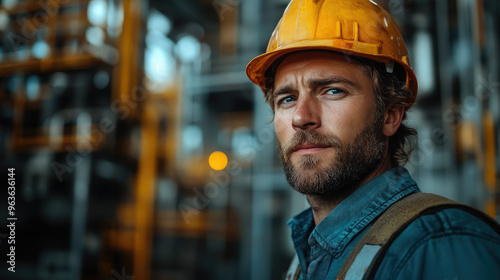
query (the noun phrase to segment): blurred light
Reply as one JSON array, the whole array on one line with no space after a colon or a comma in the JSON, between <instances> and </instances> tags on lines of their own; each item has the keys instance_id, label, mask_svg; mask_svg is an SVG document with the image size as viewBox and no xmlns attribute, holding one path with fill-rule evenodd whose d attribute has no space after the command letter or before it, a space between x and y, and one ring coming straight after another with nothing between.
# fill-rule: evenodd
<instances>
[{"instance_id":1,"label":"blurred light","mask_svg":"<svg viewBox=\"0 0 500 280\"><path fill-rule=\"evenodd\" d=\"M10 78L7 83L7 89L11 92L17 93L19 92L23 82L23 80L21 76L14 76Z\"/></svg>"},{"instance_id":2,"label":"blurred light","mask_svg":"<svg viewBox=\"0 0 500 280\"><path fill-rule=\"evenodd\" d=\"M231 133L232 133L231 129L226 129L228 128L219 130L217 137L217 142L219 146L225 146L230 145L231 141Z\"/></svg>"},{"instance_id":3,"label":"blurred light","mask_svg":"<svg viewBox=\"0 0 500 280\"><path fill-rule=\"evenodd\" d=\"M190 62L195 60L199 57L201 49L201 45L199 41L194 37L190 35L185 35L177 42L176 47L176 53L180 59L184 62Z\"/></svg>"},{"instance_id":4,"label":"blurred light","mask_svg":"<svg viewBox=\"0 0 500 280\"><path fill-rule=\"evenodd\" d=\"M98 71L94 76L93 80L94 84L98 89L102 89L106 88L109 84L110 80L110 78L109 74L105 71Z\"/></svg>"},{"instance_id":5,"label":"blurred light","mask_svg":"<svg viewBox=\"0 0 500 280\"><path fill-rule=\"evenodd\" d=\"M96 46L100 46L103 45L105 35L103 30L101 28L97 27L89 27L86 31L86 40L91 44Z\"/></svg>"},{"instance_id":6,"label":"blurred light","mask_svg":"<svg viewBox=\"0 0 500 280\"><path fill-rule=\"evenodd\" d=\"M234 130L232 140L231 146L232 148L232 152L237 158L241 160L250 158L255 155L255 151L256 143L255 139L252 134L250 128L246 127L241 127Z\"/></svg>"},{"instance_id":7,"label":"blurred light","mask_svg":"<svg viewBox=\"0 0 500 280\"><path fill-rule=\"evenodd\" d=\"M464 40L458 40L454 45L453 53L455 68L457 70L460 72L465 71L470 68L472 64L472 60L471 49L472 47L468 41Z\"/></svg>"},{"instance_id":8,"label":"blurred light","mask_svg":"<svg viewBox=\"0 0 500 280\"><path fill-rule=\"evenodd\" d=\"M68 85L68 76L66 73L60 72L56 72L58 73L53 74L51 82L53 89L54 93L58 94L63 92L67 89Z\"/></svg>"},{"instance_id":9,"label":"blurred light","mask_svg":"<svg viewBox=\"0 0 500 280\"><path fill-rule=\"evenodd\" d=\"M176 201L178 196L178 187L175 181L165 178L159 180L157 190L157 197L156 197L158 205L161 209L175 209Z\"/></svg>"},{"instance_id":10,"label":"blurred light","mask_svg":"<svg viewBox=\"0 0 500 280\"><path fill-rule=\"evenodd\" d=\"M50 30L47 26L43 26L38 29L35 35L37 41L43 41L49 36L51 31Z\"/></svg>"},{"instance_id":11,"label":"blurred light","mask_svg":"<svg viewBox=\"0 0 500 280\"><path fill-rule=\"evenodd\" d=\"M8 15L5 11L1 10L0 13L0 30L1 30L5 31L7 28L9 23L9 19Z\"/></svg>"},{"instance_id":12,"label":"blurred light","mask_svg":"<svg viewBox=\"0 0 500 280\"><path fill-rule=\"evenodd\" d=\"M74 35L78 35L80 31L80 22L76 19L74 19L66 23L69 33L69 34Z\"/></svg>"},{"instance_id":13,"label":"blurred light","mask_svg":"<svg viewBox=\"0 0 500 280\"><path fill-rule=\"evenodd\" d=\"M419 89L419 93L423 94L430 93L434 88L435 81L434 78L434 62L433 55L432 40L431 35L427 32L422 31L418 31L415 35L413 41L415 42L414 49L414 58L415 64L414 66L416 74L418 78Z\"/></svg>"},{"instance_id":14,"label":"blurred light","mask_svg":"<svg viewBox=\"0 0 500 280\"><path fill-rule=\"evenodd\" d=\"M91 252L96 254L99 252L101 241L99 237L99 236L94 233L87 233L85 236L85 248Z\"/></svg>"},{"instance_id":15,"label":"blurred light","mask_svg":"<svg viewBox=\"0 0 500 280\"><path fill-rule=\"evenodd\" d=\"M190 125L185 127L182 134L183 154L188 157L197 154L202 153L203 143L203 133L200 127L195 125Z\"/></svg>"},{"instance_id":16,"label":"blurred light","mask_svg":"<svg viewBox=\"0 0 500 280\"><path fill-rule=\"evenodd\" d=\"M147 46L157 46L165 49L165 51L170 52L172 51L175 45L175 44L171 39L167 37L162 33L158 31L154 30L149 32L148 32L146 36L146 42Z\"/></svg>"},{"instance_id":17,"label":"blurred light","mask_svg":"<svg viewBox=\"0 0 500 280\"><path fill-rule=\"evenodd\" d=\"M103 0L91 0L88 5L88 10L87 10L89 22L95 25L102 26L105 24L106 20L106 2Z\"/></svg>"},{"instance_id":18,"label":"blurred light","mask_svg":"<svg viewBox=\"0 0 500 280\"><path fill-rule=\"evenodd\" d=\"M3 2L2 0L2 5L8 10L12 9L16 4L17 4L18 0L4 0Z\"/></svg>"},{"instance_id":19,"label":"blurred light","mask_svg":"<svg viewBox=\"0 0 500 280\"><path fill-rule=\"evenodd\" d=\"M117 169L114 163L107 160L98 160L96 163L96 174L101 177L107 179L111 180L114 176L117 171Z\"/></svg>"},{"instance_id":20,"label":"blurred light","mask_svg":"<svg viewBox=\"0 0 500 280\"><path fill-rule=\"evenodd\" d=\"M185 33L190 34L199 39L203 38L205 35L205 31L201 25L195 22L191 22L186 26L184 27Z\"/></svg>"},{"instance_id":21,"label":"blurred light","mask_svg":"<svg viewBox=\"0 0 500 280\"><path fill-rule=\"evenodd\" d=\"M434 60L432 38L429 29L429 19L428 15L421 13L417 13L412 16L411 21L417 29L413 38L413 57L415 73L418 79L419 87L419 95L423 96L432 92L435 86L434 67Z\"/></svg>"},{"instance_id":22,"label":"blurred light","mask_svg":"<svg viewBox=\"0 0 500 280\"><path fill-rule=\"evenodd\" d=\"M211 168L218 171L222 170L226 167L228 163L228 159L226 155L223 153L219 151L216 151L211 154L209 158L209 164Z\"/></svg>"},{"instance_id":23,"label":"blurred light","mask_svg":"<svg viewBox=\"0 0 500 280\"><path fill-rule=\"evenodd\" d=\"M114 64L118 63L120 57L119 56L119 52L113 46L107 45L103 45L105 46L100 47L101 51L101 55L99 57L109 64Z\"/></svg>"},{"instance_id":24,"label":"blurred light","mask_svg":"<svg viewBox=\"0 0 500 280\"><path fill-rule=\"evenodd\" d=\"M26 94L28 99L33 100L37 99L39 95L40 85L40 80L38 76L32 75L28 77L26 81Z\"/></svg>"},{"instance_id":25,"label":"blurred light","mask_svg":"<svg viewBox=\"0 0 500 280\"><path fill-rule=\"evenodd\" d=\"M122 0L115 4L115 1L110 1L109 4L108 8L107 23L107 33L110 38L116 38L121 32L122 27L123 23L124 14L123 11L123 5Z\"/></svg>"},{"instance_id":26,"label":"blurred light","mask_svg":"<svg viewBox=\"0 0 500 280\"><path fill-rule=\"evenodd\" d=\"M67 52L77 53L80 45L80 43L78 39L74 38L75 39L70 39L70 40L66 42L65 50L69 51Z\"/></svg>"},{"instance_id":27,"label":"blurred light","mask_svg":"<svg viewBox=\"0 0 500 280\"><path fill-rule=\"evenodd\" d=\"M37 41L32 47L32 53L35 58L41 59L45 58L49 55L50 51L50 48L48 44L44 41Z\"/></svg>"},{"instance_id":28,"label":"blurred light","mask_svg":"<svg viewBox=\"0 0 500 280\"><path fill-rule=\"evenodd\" d=\"M156 10L153 10L150 14L148 18L147 27L149 32L154 31L158 31L166 35L171 31L172 25L170 19L161 13Z\"/></svg>"},{"instance_id":29,"label":"blurred light","mask_svg":"<svg viewBox=\"0 0 500 280\"><path fill-rule=\"evenodd\" d=\"M202 43L201 48L201 53L202 57L201 57L203 61L206 61L210 59L211 57L211 48L208 44L204 43Z\"/></svg>"},{"instance_id":30,"label":"blurred light","mask_svg":"<svg viewBox=\"0 0 500 280\"><path fill-rule=\"evenodd\" d=\"M172 54L168 52L164 49L158 46L154 45L153 46L147 47L145 55L145 71L147 76L153 81L163 85L169 84L173 79L175 75L175 69L176 63L175 59Z\"/></svg>"},{"instance_id":31,"label":"blurred light","mask_svg":"<svg viewBox=\"0 0 500 280\"><path fill-rule=\"evenodd\" d=\"M15 53L15 58L20 61L24 61L28 59L29 59L30 55L30 49L25 45L22 45L18 46L17 50Z\"/></svg>"}]
</instances>

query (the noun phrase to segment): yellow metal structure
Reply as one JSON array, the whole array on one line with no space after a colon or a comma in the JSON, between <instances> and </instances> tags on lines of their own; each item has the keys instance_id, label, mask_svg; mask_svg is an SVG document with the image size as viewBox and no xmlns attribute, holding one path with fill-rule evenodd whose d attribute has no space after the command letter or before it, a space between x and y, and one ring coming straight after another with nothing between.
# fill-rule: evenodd
<instances>
[{"instance_id":1,"label":"yellow metal structure","mask_svg":"<svg viewBox=\"0 0 500 280\"><path fill-rule=\"evenodd\" d=\"M119 61L117 65L117 70L114 75L113 96L113 100L118 101L118 107L126 108L126 113L122 116L125 118L131 118L135 116L135 110L137 107L137 98L134 98L134 90L140 81L137 69L140 69L138 57L140 57L139 50L141 26L142 6L142 2L135 0L123 1L124 11L124 20L122 29L122 33L118 50L120 55Z\"/></svg>"},{"instance_id":2,"label":"yellow metal structure","mask_svg":"<svg viewBox=\"0 0 500 280\"><path fill-rule=\"evenodd\" d=\"M486 185L490 192L495 193L497 192L497 180L498 176L497 171L496 157L497 153L496 145L495 144L497 140L495 130L495 122L492 112L486 111L483 115L484 146L485 152L484 151L485 181Z\"/></svg>"},{"instance_id":3,"label":"yellow metal structure","mask_svg":"<svg viewBox=\"0 0 500 280\"><path fill-rule=\"evenodd\" d=\"M406 84L412 95L414 103L418 89L416 77L411 67L406 46L402 36L396 24L390 15L382 8L372 1L366 0L292 0L286 9L280 21L276 27L269 42L266 53L255 58L247 65L247 74L251 80L261 88L265 88L265 74L268 68L279 58L288 53L305 50L321 49L335 51L350 55L363 57L387 64L398 63L406 70L407 75Z\"/></svg>"},{"instance_id":4,"label":"yellow metal structure","mask_svg":"<svg viewBox=\"0 0 500 280\"><path fill-rule=\"evenodd\" d=\"M487 202L485 208L485 212L492 217L496 218L500 202L500 198L498 196L498 178L496 158L497 153L497 149L496 145L497 137L496 135L494 118L492 113L488 111L483 113L484 148L484 173L485 183L487 188L493 197Z\"/></svg>"},{"instance_id":5,"label":"yellow metal structure","mask_svg":"<svg viewBox=\"0 0 500 280\"><path fill-rule=\"evenodd\" d=\"M157 172L157 166L158 132L158 112L154 104L147 104L143 112L142 118L141 147L139 165L136 183L135 196L135 212L134 253L133 259L134 269L134 274L139 279L151 279L151 261L154 215L154 207L155 183Z\"/></svg>"}]
</instances>

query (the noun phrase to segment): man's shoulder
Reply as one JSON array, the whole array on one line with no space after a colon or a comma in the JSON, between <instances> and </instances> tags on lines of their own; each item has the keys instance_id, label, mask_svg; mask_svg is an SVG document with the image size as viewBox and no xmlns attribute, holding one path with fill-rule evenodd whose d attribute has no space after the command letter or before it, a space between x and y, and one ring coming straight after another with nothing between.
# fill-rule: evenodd
<instances>
[{"instance_id":1,"label":"man's shoulder","mask_svg":"<svg viewBox=\"0 0 500 280\"><path fill-rule=\"evenodd\" d=\"M500 240L500 237L498 232L484 221L475 215L463 209L455 208L447 208L433 213L422 216L417 219L408 226L406 230L402 232L400 238L407 239L421 239L421 237L429 238L441 236L443 237L457 235L474 235L480 237L482 236Z\"/></svg>"},{"instance_id":2,"label":"man's shoulder","mask_svg":"<svg viewBox=\"0 0 500 280\"><path fill-rule=\"evenodd\" d=\"M481 273L487 272L491 274L500 276L500 234L482 219L462 209L448 208L418 218L411 223L395 240L389 249L377 273L377 279L403 279L413 275L410 279L425 279L431 275L435 276L439 279L456 279L466 279L473 274L475 279L490 279L491 275L482 278ZM420 276L414 278L416 272ZM385 278L390 274L391 278Z\"/></svg>"}]
</instances>

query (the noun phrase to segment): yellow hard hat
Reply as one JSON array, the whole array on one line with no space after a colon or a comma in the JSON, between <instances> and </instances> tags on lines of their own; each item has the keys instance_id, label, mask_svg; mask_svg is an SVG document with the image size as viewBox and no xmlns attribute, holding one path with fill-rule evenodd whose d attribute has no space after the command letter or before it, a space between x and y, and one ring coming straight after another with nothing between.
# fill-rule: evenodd
<instances>
[{"instance_id":1,"label":"yellow hard hat","mask_svg":"<svg viewBox=\"0 0 500 280\"><path fill-rule=\"evenodd\" d=\"M288 53L304 50L330 50L340 52L345 54L367 58L379 62L386 63L389 73L394 63L400 64L406 71L406 87L412 94L411 105L415 100L418 88L416 77L411 67L406 46L402 36L391 16L386 11L371 0L292 0L289 4L270 38L266 53L255 58L247 65L246 72L251 81L264 89L265 85L265 74L268 68L279 58Z\"/></svg>"}]
</instances>

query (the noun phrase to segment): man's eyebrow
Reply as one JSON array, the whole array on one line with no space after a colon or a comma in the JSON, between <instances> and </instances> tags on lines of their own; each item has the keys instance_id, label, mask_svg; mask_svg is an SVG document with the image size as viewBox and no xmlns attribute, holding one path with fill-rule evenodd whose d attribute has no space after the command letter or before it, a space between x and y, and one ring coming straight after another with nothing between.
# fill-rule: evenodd
<instances>
[{"instance_id":1,"label":"man's eyebrow","mask_svg":"<svg viewBox=\"0 0 500 280\"><path fill-rule=\"evenodd\" d=\"M356 88L360 88L358 84L348 79L340 77L330 77L332 78L316 79L312 79L307 81L307 85L310 87L315 87L327 85L332 84L346 84Z\"/></svg>"},{"instance_id":2,"label":"man's eyebrow","mask_svg":"<svg viewBox=\"0 0 500 280\"><path fill-rule=\"evenodd\" d=\"M361 86L360 85L348 79L340 77L329 77L331 78L315 79L311 79L306 82L309 87L312 88L323 86L331 84L346 84L351 86L355 88L359 88ZM276 96L294 91L295 91L295 87L293 85L289 84L285 84L285 85L273 91L272 96Z\"/></svg>"},{"instance_id":3,"label":"man's eyebrow","mask_svg":"<svg viewBox=\"0 0 500 280\"><path fill-rule=\"evenodd\" d=\"M293 91L294 91L294 87L292 85L288 84L285 85L273 91L272 95L275 96L276 96L287 93Z\"/></svg>"}]
</instances>

